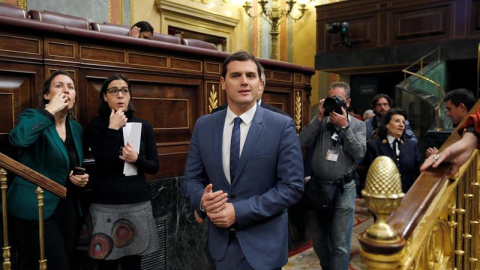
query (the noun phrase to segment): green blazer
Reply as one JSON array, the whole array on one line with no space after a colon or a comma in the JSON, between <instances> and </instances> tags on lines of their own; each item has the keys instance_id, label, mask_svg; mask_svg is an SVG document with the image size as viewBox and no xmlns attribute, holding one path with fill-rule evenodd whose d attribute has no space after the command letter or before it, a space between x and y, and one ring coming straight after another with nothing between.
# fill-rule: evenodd
<instances>
[{"instance_id":1,"label":"green blazer","mask_svg":"<svg viewBox=\"0 0 480 270\"><path fill-rule=\"evenodd\" d=\"M65 186L69 175L69 158L64 145L52 121L38 110L34 109L27 109L20 114L18 124L10 133L9 139L11 144L16 147L19 151L18 161L58 183ZM36 196L36 190L37 186L26 180L18 176L16 176L8 191L7 200L8 212L13 215L20 218L30 220L38 220L38 204ZM83 130L81 126L78 122L69 119L68 121L81 167L82 166L84 157L83 152L82 137ZM60 199L58 196L44 189L44 208L43 206L44 219L49 218L54 211Z\"/></svg>"}]
</instances>

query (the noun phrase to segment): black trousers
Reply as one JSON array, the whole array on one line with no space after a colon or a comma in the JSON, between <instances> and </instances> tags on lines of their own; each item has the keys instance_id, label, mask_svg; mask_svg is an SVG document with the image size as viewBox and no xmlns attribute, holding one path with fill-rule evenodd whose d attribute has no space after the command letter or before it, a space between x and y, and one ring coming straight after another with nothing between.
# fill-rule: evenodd
<instances>
[{"instance_id":1,"label":"black trousers","mask_svg":"<svg viewBox=\"0 0 480 270\"><path fill-rule=\"evenodd\" d=\"M45 257L47 260L47 268L50 270L66 270L70 269L70 260L76 247L79 231L79 223L80 219L77 200L76 196L73 196L69 199L61 199L54 212L49 218L44 220L44 233ZM13 243L16 254L15 270L37 270L39 266L40 255L39 234L38 221L26 220L11 216L11 223L14 237Z\"/></svg>"}]
</instances>

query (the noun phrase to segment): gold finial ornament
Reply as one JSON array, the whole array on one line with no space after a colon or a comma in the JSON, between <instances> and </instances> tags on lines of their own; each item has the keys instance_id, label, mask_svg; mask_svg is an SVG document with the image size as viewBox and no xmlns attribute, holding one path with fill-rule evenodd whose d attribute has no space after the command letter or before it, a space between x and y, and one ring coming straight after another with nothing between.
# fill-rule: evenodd
<instances>
[{"instance_id":1,"label":"gold finial ornament","mask_svg":"<svg viewBox=\"0 0 480 270\"><path fill-rule=\"evenodd\" d=\"M375 223L371 227L367 229L364 235L367 239L378 241L395 242L399 240L397 233L387 222L387 220L391 213L398 208L402 199L405 195L402 191L400 173L399 173L396 165L392 159L386 156L379 156L374 160L369 169L367 175L365 187L361 192L369 210L374 213L377 218Z\"/></svg>"}]
</instances>

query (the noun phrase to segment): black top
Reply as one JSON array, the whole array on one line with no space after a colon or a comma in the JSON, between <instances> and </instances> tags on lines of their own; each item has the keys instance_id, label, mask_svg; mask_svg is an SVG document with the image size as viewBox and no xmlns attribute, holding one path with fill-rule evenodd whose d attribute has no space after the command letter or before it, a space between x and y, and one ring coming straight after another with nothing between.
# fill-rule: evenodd
<instances>
[{"instance_id":1,"label":"black top","mask_svg":"<svg viewBox=\"0 0 480 270\"><path fill-rule=\"evenodd\" d=\"M119 158L121 148L124 144L123 137L123 129L115 130L108 128L109 122L109 115L99 116L91 120L88 127L88 142L93 154L95 161L95 179L92 179L93 195L92 202L104 204L129 204L143 202L150 200L149 189L145 177L145 173L150 174L155 174L159 168L159 162L155 139L152 126L145 120L135 117L131 114L127 114L128 122L137 122L142 123L140 149L137 161L133 164L139 169L137 175L127 176L123 175L124 161Z\"/></svg>"}]
</instances>

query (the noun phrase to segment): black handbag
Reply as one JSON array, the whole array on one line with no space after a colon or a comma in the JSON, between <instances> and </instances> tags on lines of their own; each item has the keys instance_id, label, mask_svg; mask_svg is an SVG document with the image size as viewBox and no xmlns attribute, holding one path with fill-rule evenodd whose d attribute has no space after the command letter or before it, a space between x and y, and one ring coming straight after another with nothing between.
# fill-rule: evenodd
<instances>
[{"instance_id":1,"label":"black handbag","mask_svg":"<svg viewBox=\"0 0 480 270\"><path fill-rule=\"evenodd\" d=\"M312 177L305 185L304 194L303 198L306 204L313 209L321 211L329 211L333 206L334 197L337 189L338 185L326 182L322 182L320 179Z\"/></svg>"}]
</instances>

